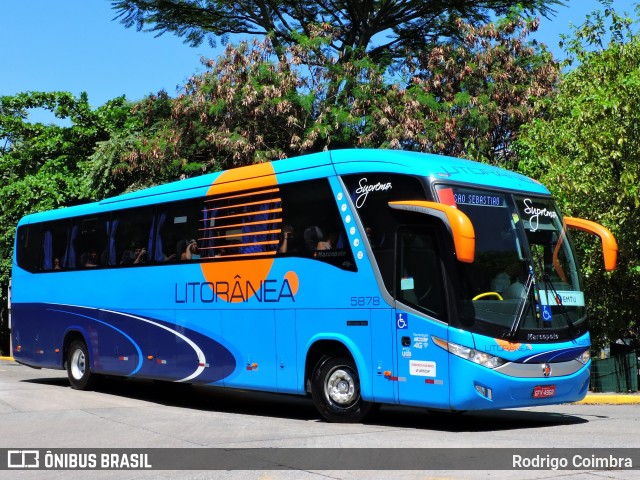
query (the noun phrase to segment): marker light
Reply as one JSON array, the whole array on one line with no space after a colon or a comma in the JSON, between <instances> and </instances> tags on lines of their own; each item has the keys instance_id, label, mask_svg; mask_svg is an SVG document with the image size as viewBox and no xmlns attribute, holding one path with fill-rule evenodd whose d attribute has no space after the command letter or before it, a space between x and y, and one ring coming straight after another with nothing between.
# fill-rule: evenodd
<instances>
[{"instance_id":1,"label":"marker light","mask_svg":"<svg viewBox=\"0 0 640 480\"><path fill-rule=\"evenodd\" d=\"M488 368L494 369L508 362L507 360L482 352L476 350L472 348L463 346L455 343L446 341L436 337L432 337L434 343L444 349L457 356Z\"/></svg>"},{"instance_id":2,"label":"marker light","mask_svg":"<svg viewBox=\"0 0 640 480\"><path fill-rule=\"evenodd\" d=\"M579 356L575 359L577 360L583 364L586 364L590 359L590 350L586 350Z\"/></svg>"},{"instance_id":3,"label":"marker light","mask_svg":"<svg viewBox=\"0 0 640 480\"><path fill-rule=\"evenodd\" d=\"M475 384L475 388L478 393L482 396L490 400L492 400L492 391L490 388L477 384Z\"/></svg>"}]
</instances>

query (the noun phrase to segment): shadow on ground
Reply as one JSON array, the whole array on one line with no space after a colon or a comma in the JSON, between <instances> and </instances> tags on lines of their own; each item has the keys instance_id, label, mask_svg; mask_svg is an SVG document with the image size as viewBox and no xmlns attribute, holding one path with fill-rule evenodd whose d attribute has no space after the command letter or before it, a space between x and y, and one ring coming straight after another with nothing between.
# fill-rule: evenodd
<instances>
[{"instance_id":1,"label":"shadow on ground","mask_svg":"<svg viewBox=\"0 0 640 480\"><path fill-rule=\"evenodd\" d=\"M309 397L213 387L197 386L150 380L136 380L108 377L102 377L95 390L99 392L173 407L247 415L294 419L306 421L321 420ZM391 406L385 405L367 419L364 424L406 428L413 428L452 432L488 432L518 429L526 429L587 423L587 419L578 416L556 413L553 406L548 406L545 411L524 409L485 411L458 413L442 411L430 411L419 408ZM64 377L22 380L28 382L70 388L68 380Z\"/></svg>"}]
</instances>

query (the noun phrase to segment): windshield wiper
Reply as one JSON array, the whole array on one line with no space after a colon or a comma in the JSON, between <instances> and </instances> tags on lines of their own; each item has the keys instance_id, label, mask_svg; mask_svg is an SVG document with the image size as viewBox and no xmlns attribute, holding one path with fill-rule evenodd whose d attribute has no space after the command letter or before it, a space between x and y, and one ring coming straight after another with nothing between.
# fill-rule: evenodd
<instances>
[{"instance_id":1,"label":"windshield wiper","mask_svg":"<svg viewBox=\"0 0 640 480\"><path fill-rule=\"evenodd\" d=\"M545 272L542 279L546 289L550 289L555 299L556 303L560 308L560 311L565 320L570 331L573 332L575 331L575 327L569 316L567 311L563 304L561 296L558 293L548 273Z\"/></svg>"},{"instance_id":2,"label":"windshield wiper","mask_svg":"<svg viewBox=\"0 0 640 480\"><path fill-rule=\"evenodd\" d=\"M505 333L505 337L509 338L513 338L517 335L525 313L527 305L527 300L529 299L531 288L534 282L534 276L533 271L531 267L529 267L529 273L524 286L524 293L521 299L520 299L513 323L510 328L509 332Z\"/></svg>"}]
</instances>

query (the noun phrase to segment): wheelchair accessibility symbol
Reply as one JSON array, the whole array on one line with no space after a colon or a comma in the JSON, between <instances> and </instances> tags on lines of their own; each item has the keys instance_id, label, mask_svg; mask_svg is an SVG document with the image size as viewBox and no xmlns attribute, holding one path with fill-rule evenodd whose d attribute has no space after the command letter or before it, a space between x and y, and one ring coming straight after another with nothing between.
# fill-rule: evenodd
<instances>
[{"instance_id":1,"label":"wheelchair accessibility symbol","mask_svg":"<svg viewBox=\"0 0 640 480\"><path fill-rule=\"evenodd\" d=\"M552 321L552 315L551 306L547 305L542 305L542 319L544 323L551 323Z\"/></svg>"},{"instance_id":2,"label":"wheelchair accessibility symbol","mask_svg":"<svg viewBox=\"0 0 640 480\"><path fill-rule=\"evenodd\" d=\"M406 317L407 313L396 313L396 321L397 329L407 329L408 327L408 320Z\"/></svg>"}]
</instances>

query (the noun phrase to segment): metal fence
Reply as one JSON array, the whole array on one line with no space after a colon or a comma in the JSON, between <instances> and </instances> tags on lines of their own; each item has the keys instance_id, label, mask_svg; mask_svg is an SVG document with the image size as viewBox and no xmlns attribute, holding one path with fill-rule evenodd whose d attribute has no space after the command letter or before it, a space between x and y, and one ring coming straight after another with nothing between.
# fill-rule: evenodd
<instances>
[{"instance_id":1,"label":"metal fence","mask_svg":"<svg viewBox=\"0 0 640 480\"><path fill-rule=\"evenodd\" d=\"M639 389L639 364L640 350L624 354L617 355L604 359L592 359L590 390L594 392L637 392Z\"/></svg>"}]
</instances>

